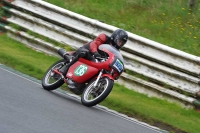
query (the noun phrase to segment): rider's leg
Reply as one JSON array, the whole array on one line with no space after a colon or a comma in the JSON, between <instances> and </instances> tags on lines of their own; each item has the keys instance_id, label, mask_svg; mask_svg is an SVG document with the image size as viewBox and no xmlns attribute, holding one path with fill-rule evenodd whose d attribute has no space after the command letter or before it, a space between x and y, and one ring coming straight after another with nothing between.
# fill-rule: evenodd
<instances>
[{"instance_id":1,"label":"rider's leg","mask_svg":"<svg viewBox=\"0 0 200 133\"><path fill-rule=\"evenodd\" d=\"M73 60L72 58L72 61L65 65L60 69L60 71L64 76L66 74L70 66L74 64L79 58L77 55Z\"/></svg>"},{"instance_id":2,"label":"rider's leg","mask_svg":"<svg viewBox=\"0 0 200 133\"><path fill-rule=\"evenodd\" d=\"M73 54L75 57L76 58L74 58L67 64L63 66L60 70L60 71L64 76L66 74L70 66L72 65L77 61L78 61L79 58L82 57L86 56L89 51L86 49L82 47L80 48Z\"/></svg>"}]
</instances>

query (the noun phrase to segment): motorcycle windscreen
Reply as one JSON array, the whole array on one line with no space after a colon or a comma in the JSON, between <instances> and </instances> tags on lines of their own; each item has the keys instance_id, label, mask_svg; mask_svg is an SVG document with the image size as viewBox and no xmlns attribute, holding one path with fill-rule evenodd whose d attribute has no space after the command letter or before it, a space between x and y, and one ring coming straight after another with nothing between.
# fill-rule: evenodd
<instances>
[{"instance_id":1,"label":"motorcycle windscreen","mask_svg":"<svg viewBox=\"0 0 200 133\"><path fill-rule=\"evenodd\" d=\"M66 75L67 78L69 78L78 83L83 83L90 79L91 78L96 75L99 70L93 67L87 65L79 61L78 61L72 65L69 69Z\"/></svg>"}]
</instances>

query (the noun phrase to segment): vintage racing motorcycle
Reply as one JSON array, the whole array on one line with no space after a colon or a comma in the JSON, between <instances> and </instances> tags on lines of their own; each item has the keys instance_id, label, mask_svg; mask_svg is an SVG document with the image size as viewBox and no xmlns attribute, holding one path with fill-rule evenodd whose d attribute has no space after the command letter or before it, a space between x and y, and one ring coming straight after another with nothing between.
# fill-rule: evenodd
<instances>
[{"instance_id":1,"label":"vintage racing motorcycle","mask_svg":"<svg viewBox=\"0 0 200 133\"><path fill-rule=\"evenodd\" d=\"M93 59L89 60L85 59L81 57L74 63L69 68L66 74L63 78L62 74L58 71L65 65L66 65L66 61L63 56L63 54L67 52L62 49L58 49L58 54L64 58L60 60L53 64L46 72L43 77L42 81L42 85L45 90L54 90L66 83L70 91L76 94L77 95L81 95L81 101L83 105L88 106L88 107L93 106L101 102L102 101L108 96L112 89L114 84L114 80L117 80L121 74L124 70L124 67L123 58L120 52L114 47L108 44L103 44L98 47L98 51L102 51L99 53L101 54L101 58L97 58L93 57ZM75 58L72 53L69 58Z\"/></svg>"}]
</instances>

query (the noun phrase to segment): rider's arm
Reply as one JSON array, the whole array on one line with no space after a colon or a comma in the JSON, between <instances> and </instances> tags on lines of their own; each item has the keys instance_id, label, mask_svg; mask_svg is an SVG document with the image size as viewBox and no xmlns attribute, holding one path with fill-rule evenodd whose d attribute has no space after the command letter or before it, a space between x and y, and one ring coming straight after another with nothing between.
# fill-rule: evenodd
<instances>
[{"instance_id":1,"label":"rider's arm","mask_svg":"<svg viewBox=\"0 0 200 133\"><path fill-rule=\"evenodd\" d=\"M101 34L97 36L90 44L90 51L93 53L97 52L97 48L100 47L98 46L105 43L107 39L107 36L105 34Z\"/></svg>"}]
</instances>

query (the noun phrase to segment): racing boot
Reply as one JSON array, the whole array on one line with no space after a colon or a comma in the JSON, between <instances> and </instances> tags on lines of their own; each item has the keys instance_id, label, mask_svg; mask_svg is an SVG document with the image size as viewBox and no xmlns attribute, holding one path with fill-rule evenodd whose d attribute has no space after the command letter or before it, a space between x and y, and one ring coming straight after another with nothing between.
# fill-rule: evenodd
<instances>
[{"instance_id":1,"label":"racing boot","mask_svg":"<svg viewBox=\"0 0 200 133\"><path fill-rule=\"evenodd\" d=\"M65 78L66 72L67 74L68 69L70 66L71 65L67 64L65 65L59 70L62 74Z\"/></svg>"},{"instance_id":2,"label":"racing boot","mask_svg":"<svg viewBox=\"0 0 200 133\"><path fill-rule=\"evenodd\" d=\"M69 61L69 63L63 66L60 70L60 71L65 78L65 76L70 66L74 64L79 58L79 56L76 56L76 57Z\"/></svg>"},{"instance_id":3,"label":"racing boot","mask_svg":"<svg viewBox=\"0 0 200 133\"><path fill-rule=\"evenodd\" d=\"M70 66L72 65L77 61L78 61L79 58L85 56L87 52L88 51L84 51L82 52L76 56L76 57L71 60L68 58L70 57L66 56L66 55L65 53L63 57L66 59L67 58L70 60L67 62L69 62L69 63L63 66L60 70L60 71L65 78L65 76Z\"/></svg>"}]
</instances>

